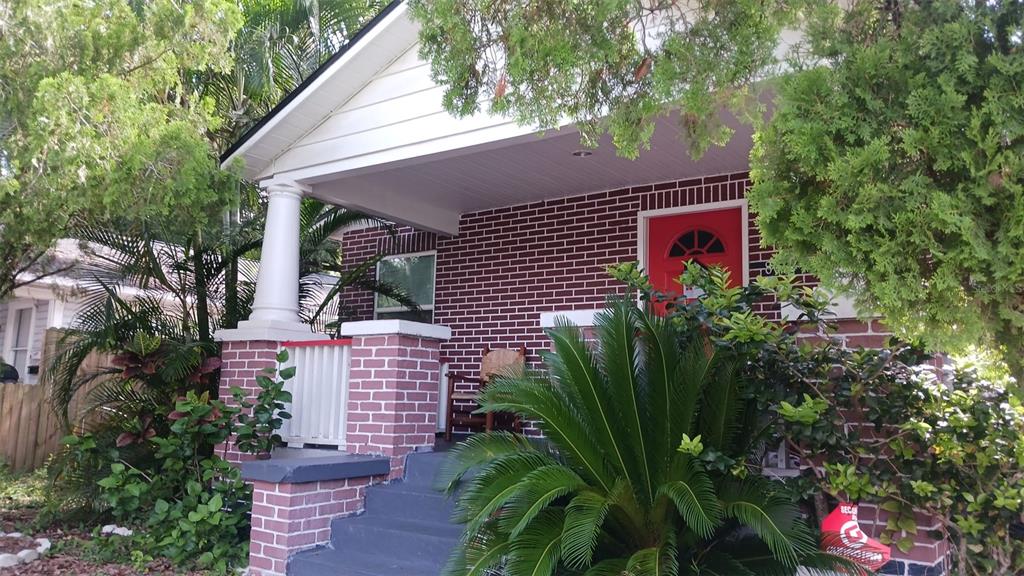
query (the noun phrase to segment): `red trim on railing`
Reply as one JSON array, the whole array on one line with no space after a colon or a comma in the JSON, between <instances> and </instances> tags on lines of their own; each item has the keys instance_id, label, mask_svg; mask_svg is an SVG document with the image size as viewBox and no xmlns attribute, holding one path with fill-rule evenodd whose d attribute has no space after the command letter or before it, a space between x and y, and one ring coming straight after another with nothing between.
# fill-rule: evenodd
<instances>
[{"instance_id":1,"label":"red trim on railing","mask_svg":"<svg viewBox=\"0 0 1024 576\"><path fill-rule=\"evenodd\" d=\"M301 341L287 341L282 343L283 347L295 348L317 346L347 346L353 343L353 339L350 338L346 339L331 339L323 340Z\"/></svg>"}]
</instances>

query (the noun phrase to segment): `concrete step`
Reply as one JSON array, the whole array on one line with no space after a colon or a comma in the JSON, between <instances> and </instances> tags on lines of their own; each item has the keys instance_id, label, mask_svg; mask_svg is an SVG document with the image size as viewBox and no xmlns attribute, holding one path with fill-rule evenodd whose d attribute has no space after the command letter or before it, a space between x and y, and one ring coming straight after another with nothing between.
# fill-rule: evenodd
<instances>
[{"instance_id":1,"label":"concrete step","mask_svg":"<svg viewBox=\"0 0 1024 576\"><path fill-rule=\"evenodd\" d=\"M413 453L407 457L404 481L367 488L365 513L360 516L335 519L331 524L331 543L327 546L297 554L289 562L288 572L289 576L438 576L458 543L464 527L450 522L455 502L434 488L438 473L448 453Z\"/></svg>"},{"instance_id":2,"label":"concrete step","mask_svg":"<svg viewBox=\"0 0 1024 576\"><path fill-rule=\"evenodd\" d=\"M328 547L306 552L296 556L288 563L288 576L438 576L444 564L438 564L434 561L410 561L402 557L400 553L374 554L344 552Z\"/></svg>"},{"instance_id":3,"label":"concrete step","mask_svg":"<svg viewBox=\"0 0 1024 576\"><path fill-rule=\"evenodd\" d=\"M381 485L369 487L366 492L366 510L374 516L398 518L412 518L431 519L437 521L447 520L451 518L455 505L454 499L429 487L420 486L401 483L394 483L389 485Z\"/></svg>"},{"instance_id":4,"label":"concrete step","mask_svg":"<svg viewBox=\"0 0 1024 576\"><path fill-rule=\"evenodd\" d=\"M406 462L404 483L409 484L425 486L434 486L436 482L441 467L443 463L450 455L446 452L425 452L423 453L414 453L407 456Z\"/></svg>"},{"instance_id":5,"label":"concrete step","mask_svg":"<svg viewBox=\"0 0 1024 576\"><path fill-rule=\"evenodd\" d=\"M388 517L378 517L369 512L363 516L334 520L331 525L331 543L336 550L353 553L391 555L397 559L416 563L433 561L439 570L459 540L463 527L446 521L428 521Z\"/></svg>"}]
</instances>

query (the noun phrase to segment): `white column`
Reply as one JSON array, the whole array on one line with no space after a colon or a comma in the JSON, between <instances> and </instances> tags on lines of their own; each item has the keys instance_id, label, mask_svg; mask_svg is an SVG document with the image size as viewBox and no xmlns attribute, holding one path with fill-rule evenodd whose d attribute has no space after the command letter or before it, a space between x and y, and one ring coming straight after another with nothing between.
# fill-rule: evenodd
<instances>
[{"instance_id":1,"label":"white column","mask_svg":"<svg viewBox=\"0 0 1024 576\"><path fill-rule=\"evenodd\" d=\"M307 187L292 181L275 181L266 186L268 197L268 205L259 271L251 314L248 319L239 323L238 329L218 332L218 338L224 340L250 339L295 340L312 335L311 328L301 322L299 315L298 296L299 266L300 207L303 194L309 191Z\"/></svg>"}]
</instances>

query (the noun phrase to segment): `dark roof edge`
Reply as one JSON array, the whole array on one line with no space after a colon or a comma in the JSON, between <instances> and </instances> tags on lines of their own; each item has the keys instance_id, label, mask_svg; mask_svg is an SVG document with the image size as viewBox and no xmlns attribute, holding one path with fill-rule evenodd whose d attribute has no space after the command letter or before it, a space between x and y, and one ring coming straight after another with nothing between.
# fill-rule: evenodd
<instances>
[{"instance_id":1,"label":"dark roof edge","mask_svg":"<svg viewBox=\"0 0 1024 576\"><path fill-rule=\"evenodd\" d=\"M220 155L221 166L246 143L258 133L265 125L285 108L343 56L349 49L357 44L368 33L387 17L403 0L393 0L379 13L365 25L345 44L301 83L291 91L254 125L247 130L242 136Z\"/></svg>"}]
</instances>

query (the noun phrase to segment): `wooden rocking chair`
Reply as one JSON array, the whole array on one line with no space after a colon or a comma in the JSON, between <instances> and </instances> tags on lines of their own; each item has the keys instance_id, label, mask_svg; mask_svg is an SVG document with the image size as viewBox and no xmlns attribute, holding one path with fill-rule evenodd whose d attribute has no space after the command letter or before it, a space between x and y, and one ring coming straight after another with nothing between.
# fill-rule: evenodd
<instances>
[{"instance_id":1,"label":"wooden rocking chair","mask_svg":"<svg viewBox=\"0 0 1024 576\"><path fill-rule=\"evenodd\" d=\"M513 372L521 373L525 368L526 346L515 349L499 349L495 350L485 347L482 354L480 375L476 377L451 372L447 373L448 383L448 401L445 434L446 441L451 441L454 426L483 426L486 431L494 430L495 414L489 413L482 415L464 412L456 414L455 407L457 403L473 402L478 403L480 395L493 376ZM465 382L476 384L478 388L474 391L456 391L456 383ZM513 421L514 431L520 432L520 423L517 416Z\"/></svg>"}]
</instances>

